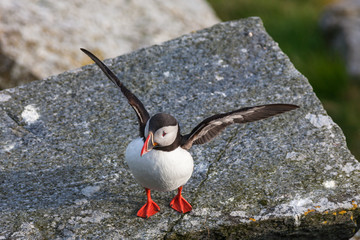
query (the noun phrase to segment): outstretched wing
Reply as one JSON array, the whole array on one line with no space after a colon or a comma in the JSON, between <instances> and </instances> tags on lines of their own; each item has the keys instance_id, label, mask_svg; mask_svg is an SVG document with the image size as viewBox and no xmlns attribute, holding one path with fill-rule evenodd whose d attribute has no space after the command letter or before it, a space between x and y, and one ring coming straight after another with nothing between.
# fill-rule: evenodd
<instances>
[{"instance_id":1,"label":"outstretched wing","mask_svg":"<svg viewBox=\"0 0 360 240\"><path fill-rule=\"evenodd\" d=\"M206 119L199 124L192 130L190 134L183 136L182 143L181 147L185 149L190 149L193 144L203 144L208 142L218 135L228 126L235 123L243 123L255 121L266 118L288 111L298 108L298 106L289 104L271 104L267 105L263 105L251 107L247 107L230 112L222 114L218 114L210 117Z\"/></svg>"},{"instance_id":2,"label":"outstretched wing","mask_svg":"<svg viewBox=\"0 0 360 240\"><path fill-rule=\"evenodd\" d=\"M119 87L122 92L128 100L129 103L135 111L137 115L140 127L140 136L144 138L144 131L146 123L147 122L149 118L149 114L140 100L128 89L124 86L113 72L100 60L93 54L87 50L82 48L81 47L81 51L82 51L92 59L101 69L110 80Z\"/></svg>"}]
</instances>

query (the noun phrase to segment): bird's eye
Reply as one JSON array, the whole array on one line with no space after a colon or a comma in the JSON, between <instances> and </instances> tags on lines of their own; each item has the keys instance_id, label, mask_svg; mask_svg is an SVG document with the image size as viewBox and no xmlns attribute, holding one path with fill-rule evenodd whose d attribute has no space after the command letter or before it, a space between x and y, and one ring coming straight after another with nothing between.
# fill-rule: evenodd
<instances>
[{"instance_id":1,"label":"bird's eye","mask_svg":"<svg viewBox=\"0 0 360 240\"><path fill-rule=\"evenodd\" d=\"M163 130L162 136L164 137L167 133L164 131Z\"/></svg>"}]
</instances>

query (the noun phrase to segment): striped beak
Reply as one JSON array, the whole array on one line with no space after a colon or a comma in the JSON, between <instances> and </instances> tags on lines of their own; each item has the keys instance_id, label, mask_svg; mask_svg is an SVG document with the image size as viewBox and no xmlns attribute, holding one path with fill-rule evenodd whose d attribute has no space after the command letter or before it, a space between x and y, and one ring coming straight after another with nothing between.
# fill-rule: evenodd
<instances>
[{"instance_id":1,"label":"striped beak","mask_svg":"<svg viewBox=\"0 0 360 240\"><path fill-rule=\"evenodd\" d=\"M150 151L158 144L153 141L153 133L150 131L146 139L141 151L141 156Z\"/></svg>"}]
</instances>

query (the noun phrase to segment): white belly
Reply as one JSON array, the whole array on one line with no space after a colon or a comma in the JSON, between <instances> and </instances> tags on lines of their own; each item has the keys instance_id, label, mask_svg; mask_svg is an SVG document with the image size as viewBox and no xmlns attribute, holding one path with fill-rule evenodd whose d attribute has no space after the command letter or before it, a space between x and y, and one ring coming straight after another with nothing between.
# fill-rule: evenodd
<instances>
[{"instance_id":1,"label":"white belly","mask_svg":"<svg viewBox=\"0 0 360 240\"><path fill-rule=\"evenodd\" d=\"M141 157L140 153L143 146L144 142L141 138L139 138L132 141L128 146L125 153L125 159L131 171L135 178L143 187L159 191L171 191L185 184L191 176L193 171L193 159L189 152L179 147L173 151L169 152L164 151L152 150Z\"/></svg>"}]
</instances>

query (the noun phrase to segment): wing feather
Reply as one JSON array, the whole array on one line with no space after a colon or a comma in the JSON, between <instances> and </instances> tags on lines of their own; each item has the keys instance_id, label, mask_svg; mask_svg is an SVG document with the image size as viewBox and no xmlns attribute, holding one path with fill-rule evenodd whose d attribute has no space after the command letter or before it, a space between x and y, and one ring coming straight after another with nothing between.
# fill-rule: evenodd
<instances>
[{"instance_id":1,"label":"wing feather","mask_svg":"<svg viewBox=\"0 0 360 240\"><path fill-rule=\"evenodd\" d=\"M263 105L251 107L243 108L231 112L215 115L210 117L204 120L199 124L188 134L183 137L182 144L182 148L186 149L190 149L192 145L197 144L202 144L206 143L210 141L218 135L228 126L235 123L243 123L255 121L267 118L278 114L298 108L298 106L289 104L271 104L267 105Z\"/></svg>"},{"instance_id":2,"label":"wing feather","mask_svg":"<svg viewBox=\"0 0 360 240\"><path fill-rule=\"evenodd\" d=\"M140 127L140 136L144 138L144 131L146 123L150 117L149 114L146 109L142 103L130 90L126 88L112 71L100 60L93 54L87 50L82 48L81 47L81 51L82 51L92 59L100 68L105 74L115 85L119 87L122 92L127 99L129 103L136 113L137 115Z\"/></svg>"}]
</instances>

